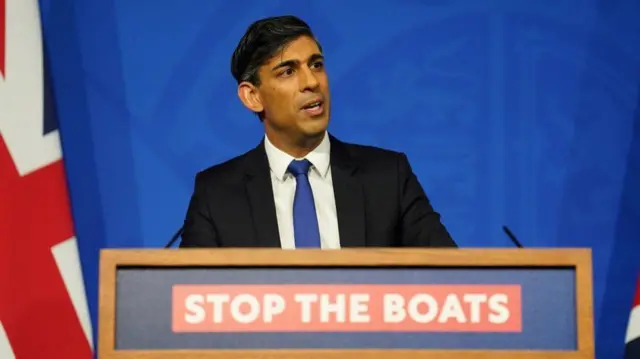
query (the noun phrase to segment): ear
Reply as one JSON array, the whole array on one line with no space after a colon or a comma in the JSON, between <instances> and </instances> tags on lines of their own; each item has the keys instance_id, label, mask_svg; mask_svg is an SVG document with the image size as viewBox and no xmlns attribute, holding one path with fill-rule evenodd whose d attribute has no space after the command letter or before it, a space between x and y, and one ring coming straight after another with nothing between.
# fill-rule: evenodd
<instances>
[{"instance_id":1,"label":"ear","mask_svg":"<svg viewBox=\"0 0 640 359\"><path fill-rule=\"evenodd\" d=\"M257 87L252 84L248 82L243 82L238 85L238 95L240 99L247 108L252 111L256 113L261 113L264 109L259 92Z\"/></svg>"}]
</instances>

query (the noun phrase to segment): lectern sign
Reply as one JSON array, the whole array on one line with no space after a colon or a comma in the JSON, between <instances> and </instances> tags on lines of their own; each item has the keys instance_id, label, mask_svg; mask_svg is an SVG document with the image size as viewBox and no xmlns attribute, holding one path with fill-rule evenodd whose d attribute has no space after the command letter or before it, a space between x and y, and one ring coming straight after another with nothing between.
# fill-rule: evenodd
<instances>
[{"instance_id":1,"label":"lectern sign","mask_svg":"<svg viewBox=\"0 0 640 359\"><path fill-rule=\"evenodd\" d=\"M335 359L341 358L372 359L392 358L467 359L593 359L593 347L590 256L589 250L548 250L494 249L490 250L444 249L343 249L339 250L217 249L153 250L112 250L103 252L101 270L103 274L100 347L106 359L240 358Z\"/></svg>"},{"instance_id":2,"label":"lectern sign","mask_svg":"<svg viewBox=\"0 0 640 359\"><path fill-rule=\"evenodd\" d=\"M172 326L174 332L358 332L364 331L437 332L518 332L522 331L521 290L520 285L355 285L318 284L314 285L173 285Z\"/></svg>"}]
</instances>

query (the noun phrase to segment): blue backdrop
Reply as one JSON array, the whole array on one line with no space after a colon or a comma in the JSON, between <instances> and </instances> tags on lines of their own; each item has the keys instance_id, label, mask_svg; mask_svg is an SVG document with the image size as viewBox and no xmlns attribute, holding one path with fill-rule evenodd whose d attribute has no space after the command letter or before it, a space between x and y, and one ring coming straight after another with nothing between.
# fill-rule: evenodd
<instances>
[{"instance_id":1,"label":"blue backdrop","mask_svg":"<svg viewBox=\"0 0 640 359\"><path fill-rule=\"evenodd\" d=\"M118 247L161 247L182 223L196 171L241 153L258 143L263 132L258 120L240 105L229 70L230 54L249 23L263 16L290 13L299 15L310 23L325 46L334 102L331 131L342 139L406 151L421 181L457 242L464 247L512 246L500 227L507 223L527 247L593 247L597 346L598 358L619 358L624 345L624 335L640 253L640 2L632 0L474 0L300 1L40 0L47 52L50 60L77 231L90 305L96 326L98 249Z\"/></svg>"}]
</instances>

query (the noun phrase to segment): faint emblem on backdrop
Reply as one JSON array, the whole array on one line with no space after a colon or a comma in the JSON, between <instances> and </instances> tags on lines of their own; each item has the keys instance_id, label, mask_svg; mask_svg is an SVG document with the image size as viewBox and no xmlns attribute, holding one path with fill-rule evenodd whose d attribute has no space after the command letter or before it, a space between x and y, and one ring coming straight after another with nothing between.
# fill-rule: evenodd
<instances>
[{"instance_id":1,"label":"faint emblem on backdrop","mask_svg":"<svg viewBox=\"0 0 640 359\"><path fill-rule=\"evenodd\" d=\"M455 236L463 244L509 246L499 228L506 223L527 234L527 241L533 245L554 242L562 219L586 221L590 219L573 217L576 212L591 211L590 227L602 231L604 223L613 219L602 215L597 203L611 203L618 193L615 184L625 169L618 163L604 160L593 164L593 144L598 142L600 154L622 159L628 120L610 124L609 118L628 118L635 105L635 89L626 73L633 70L633 60L623 52L622 42L593 37L593 26L605 33L614 24L600 24L590 9L540 4L505 4L495 9L479 9L473 6L433 10L425 19L420 25L386 39L367 53L345 53L344 56L358 56L361 60L332 82L336 106L333 115L333 125L355 141L398 149L408 154L418 176ZM578 188L593 190L593 197L572 192ZM436 16L435 10L449 15Z\"/></svg>"}]
</instances>

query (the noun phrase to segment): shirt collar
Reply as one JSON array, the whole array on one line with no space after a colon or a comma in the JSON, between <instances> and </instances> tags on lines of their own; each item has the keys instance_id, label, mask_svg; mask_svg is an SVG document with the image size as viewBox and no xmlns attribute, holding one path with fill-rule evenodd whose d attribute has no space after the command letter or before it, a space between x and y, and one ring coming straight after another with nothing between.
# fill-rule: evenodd
<instances>
[{"instance_id":1,"label":"shirt collar","mask_svg":"<svg viewBox=\"0 0 640 359\"><path fill-rule=\"evenodd\" d=\"M287 169L289 165L295 158L274 146L265 134L265 149L268 159L271 171L273 172L278 180L283 181L287 173ZM324 138L316 148L304 157L312 163L312 170L315 170L321 177L325 177L328 173L330 162L330 142L328 134L325 132Z\"/></svg>"}]
</instances>

